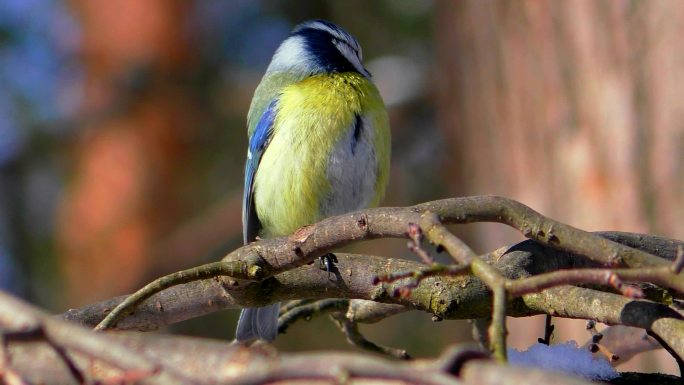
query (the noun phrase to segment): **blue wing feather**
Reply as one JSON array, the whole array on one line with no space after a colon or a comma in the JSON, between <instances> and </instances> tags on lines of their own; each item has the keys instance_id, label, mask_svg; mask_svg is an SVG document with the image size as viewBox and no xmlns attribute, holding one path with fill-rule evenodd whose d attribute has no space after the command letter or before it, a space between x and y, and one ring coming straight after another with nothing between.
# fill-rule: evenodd
<instances>
[{"instance_id":1,"label":"blue wing feather","mask_svg":"<svg viewBox=\"0 0 684 385\"><path fill-rule=\"evenodd\" d=\"M268 106L257 123L256 127L249 141L249 147L247 160L245 168L245 180L243 200L243 239L245 244L255 240L261 228L261 224L257 215L254 200L254 180L261 158L269 143L272 136L276 112L277 99L273 99ZM273 341L277 334L277 323L280 304L276 303L265 307L257 308L247 308L242 310L238 323L236 334L236 341L248 341L259 339Z\"/></svg>"},{"instance_id":2,"label":"blue wing feather","mask_svg":"<svg viewBox=\"0 0 684 385\"><path fill-rule=\"evenodd\" d=\"M249 145L248 156L245 168L245 180L243 200L243 241L246 244L255 240L261 228L261 224L256 213L256 208L254 204L254 178L262 156L268 145L272 136L277 104L277 99L273 99L268 106L257 123L255 130L250 138Z\"/></svg>"}]
</instances>

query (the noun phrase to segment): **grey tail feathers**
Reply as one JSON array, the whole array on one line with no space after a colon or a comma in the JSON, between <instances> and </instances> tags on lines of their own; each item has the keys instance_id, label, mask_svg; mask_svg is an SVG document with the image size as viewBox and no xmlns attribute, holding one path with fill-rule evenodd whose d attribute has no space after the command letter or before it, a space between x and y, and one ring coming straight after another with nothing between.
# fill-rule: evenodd
<instances>
[{"instance_id":1,"label":"grey tail feathers","mask_svg":"<svg viewBox=\"0 0 684 385\"><path fill-rule=\"evenodd\" d=\"M278 331L278 319L280 303L276 303L264 307L254 308L244 308L241 312L238 322L236 334L236 340L240 342L249 342L259 339L271 342L276 338Z\"/></svg>"}]
</instances>

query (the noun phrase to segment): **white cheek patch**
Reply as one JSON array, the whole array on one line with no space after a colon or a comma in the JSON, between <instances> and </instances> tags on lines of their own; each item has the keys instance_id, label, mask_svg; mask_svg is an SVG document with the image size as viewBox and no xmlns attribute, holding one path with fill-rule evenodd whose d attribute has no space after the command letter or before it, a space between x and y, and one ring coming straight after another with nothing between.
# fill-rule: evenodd
<instances>
[{"instance_id":1,"label":"white cheek patch","mask_svg":"<svg viewBox=\"0 0 684 385\"><path fill-rule=\"evenodd\" d=\"M284 41L277 50L273 57L269 66L267 72L287 70L295 68L298 69L305 70L309 69L311 62L310 55L306 47L304 38L300 36L292 36Z\"/></svg>"},{"instance_id":2,"label":"white cheek patch","mask_svg":"<svg viewBox=\"0 0 684 385\"><path fill-rule=\"evenodd\" d=\"M348 44L343 41L337 40L333 40L334 44L338 50L354 67L358 72L369 78L371 77L367 71L363 66L358 55Z\"/></svg>"}]
</instances>

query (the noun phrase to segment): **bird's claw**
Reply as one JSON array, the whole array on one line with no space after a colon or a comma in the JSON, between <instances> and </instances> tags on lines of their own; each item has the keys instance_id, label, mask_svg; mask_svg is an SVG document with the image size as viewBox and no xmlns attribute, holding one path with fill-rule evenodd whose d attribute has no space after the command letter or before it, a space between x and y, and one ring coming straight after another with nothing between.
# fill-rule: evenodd
<instances>
[{"instance_id":1,"label":"bird's claw","mask_svg":"<svg viewBox=\"0 0 684 385\"><path fill-rule=\"evenodd\" d=\"M328 279L330 279L332 271L333 271L335 265L338 261L338 260L335 254L331 253L326 254L319 257L319 267L321 270L325 270L328 274Z\"/></svg>"}]
</instances>

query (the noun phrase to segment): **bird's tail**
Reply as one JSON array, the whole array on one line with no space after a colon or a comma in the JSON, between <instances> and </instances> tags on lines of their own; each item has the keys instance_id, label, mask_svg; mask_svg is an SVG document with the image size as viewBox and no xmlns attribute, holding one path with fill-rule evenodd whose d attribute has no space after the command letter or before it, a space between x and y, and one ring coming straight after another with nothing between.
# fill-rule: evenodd
<instances>
[{"instance_id":1,"label":"bird's tail","mask_svg":"<svg viewBox=\"0 0 684 385\"><path fill-rule=\"evenodd\" d=\"M247 342L259 339L271 342L276 338L278 330L278 319L280 303L276 303L264 307L254 308L246 308L242 310L239 319L236 334L236 340L240 342Z\"/></svg>"}]
</instances>

